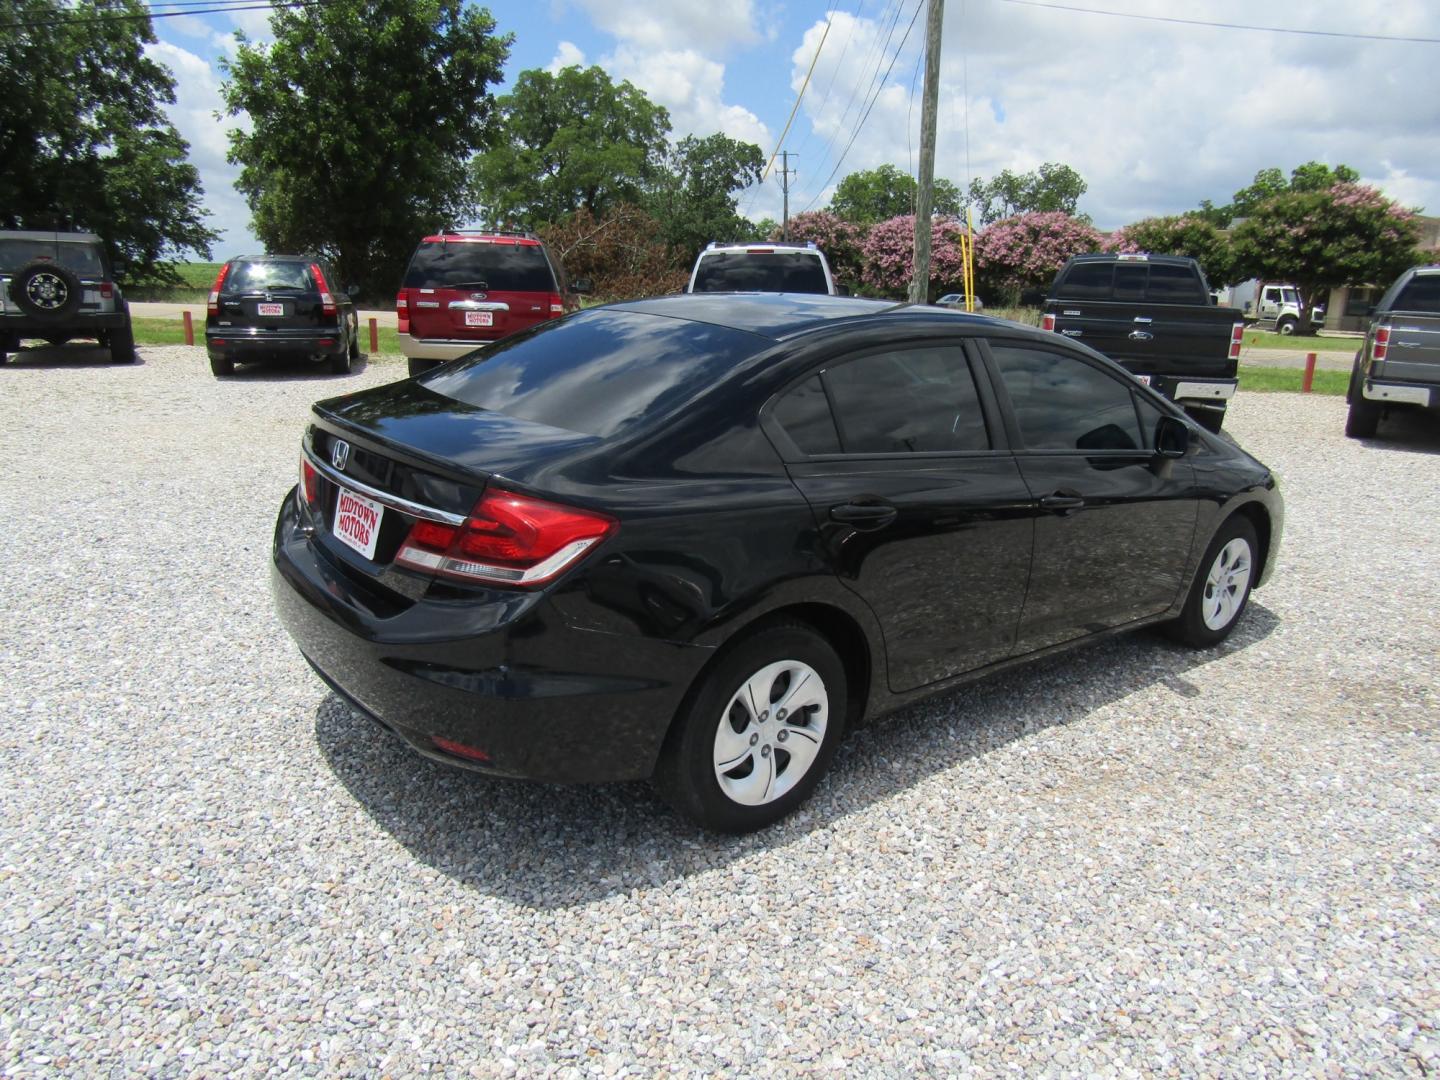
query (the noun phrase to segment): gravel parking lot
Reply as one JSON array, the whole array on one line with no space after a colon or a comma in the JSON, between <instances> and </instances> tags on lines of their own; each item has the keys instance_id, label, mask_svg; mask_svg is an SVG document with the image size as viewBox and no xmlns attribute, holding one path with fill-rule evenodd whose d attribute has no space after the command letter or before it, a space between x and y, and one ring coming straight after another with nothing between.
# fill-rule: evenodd
<instances>
[{"instance_id":1,"label":"gravel parking lot","mask_svg":"<svg viewBox=\"0 0 1440 1080\"><path fill-rule=\"evenodd\" d=\"M796 817L758 836L719 840L683 825L642 785L565 789L489 780L426 762L344 707L309 671L272 616L265 571L275 508L295 477L299 433L311 400L403 376L401 364L375 361L347 378L273 369L214 381L198 348L144 348L137 367L110 367L98 351L26 356L0 370L0 559L0 739L5 811L0 821L0 1074L37 1075L458 1075L693 1072L760 1076L812 1072L1069 1075L1418 1075L1440 1069L1440 618L1436 525L1440 494L1440 424L1409 417L1372 444L1345 440L1340 398L1241 394L1228 429L1282 475L1289 516L1279 568L1227 646L1196 655L1147 632L1109 641L917 706L850 739L817 797Z\"/></svg>"}]
</instances>

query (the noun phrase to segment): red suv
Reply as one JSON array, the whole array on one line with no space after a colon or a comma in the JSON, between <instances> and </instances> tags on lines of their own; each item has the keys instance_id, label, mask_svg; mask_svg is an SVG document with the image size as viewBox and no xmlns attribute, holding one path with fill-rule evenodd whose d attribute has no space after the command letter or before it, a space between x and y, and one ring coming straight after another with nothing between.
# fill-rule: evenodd
<instances>
[{"instance_id":1,"label":"red suv","mask_svg":"<svg viewBox=\"0 0 1440 1080\"><path fill-rule=\"evenodd\" d=\"M512 333L578 309L578 295L589 291L590 283L583 278L569 284L561 264L550 256L540 239L529 233L456 231L424 237L411 260L396 300L401 347L407 358L412 376L485 346Z\"/></svg>"}]
</instances>

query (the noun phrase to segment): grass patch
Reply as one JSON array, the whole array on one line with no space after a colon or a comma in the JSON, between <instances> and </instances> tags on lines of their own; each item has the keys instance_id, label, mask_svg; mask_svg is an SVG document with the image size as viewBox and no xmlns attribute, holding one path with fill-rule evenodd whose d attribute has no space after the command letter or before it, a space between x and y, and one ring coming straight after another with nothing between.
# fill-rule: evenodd
<instances>
[{"instance_id":1,"label":"grass patch","mask_svg":"<svg viewBox=\"0 0 1440 1080\"><path fill-rule=\"evenodd\" d=\"M1248 366L1241 366L1239 370L1239 389L1243 391L1274 392L1301 392L1303 369ZM1342 371L1315 370L1312 391L1318 394L1343 396L1348 388L1350 373Z\"/></svg>"},{"instance_id":2,"label":"grass patch","mask_svg":"<svg viewBox=\"0 0 1440 1080\"><path fill-rule=\"evenodd\" d=\"M132 324L135 341L140 345L180 345L185 343L183 323L181 317L167 318L133 317ZM397 329L381 326L378 329L379 356L395 355L402 355ZM362 320L360 327L360 348L363 353L370 353L368 324ZM194 320L194 335L197 346L204 346L204 318Z\"/></svg>"},{"instance_id":3,"label":"grass patch","mask_svg":"<svg viewBox=\"0 0 1440 1080\"><path fill-rule=\"evenodd\" d=\"M1310 352L1341 352L1353 355L1361 347L1362 339L1317 336L1283 335L1262 331L1246 330L1243 339L1244 346L1265 349L1281 349L1303 354Z\"/></svg>"},{"instance_id":4,"label":"grass patch","mask_svg":"<svg viewBox=\"0 0 1440 1080\"><path fill-rule=\"evenodd\" d=\"M122 283L127 300L138 302L204 303L222 264L217 262L185 262L167 264L180 278L179 285L165 285L152 282Z\"/></svg>"}]
</instances>

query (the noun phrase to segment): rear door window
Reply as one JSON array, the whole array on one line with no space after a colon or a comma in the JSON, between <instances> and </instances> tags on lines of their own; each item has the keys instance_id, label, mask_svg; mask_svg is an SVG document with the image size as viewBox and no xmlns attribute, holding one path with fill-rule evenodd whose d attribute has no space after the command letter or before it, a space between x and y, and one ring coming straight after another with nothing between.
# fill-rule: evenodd
<instances>
[{"instance_id":1,"label":"rear door window","mask_svg":"<svg viewBox=\"0 0 1440 1080\"><path fill-rule=\"evenodd\" d=\"M543 248L539 245L466 241L423 242L411 260L403 282L405 288L470 288L497 291L552 293L559 291Z\"/></svg>"},{"instance_id":2,"label":"rear door window","mask_svg":"<svg viewBox=\"0 0 1440 1080\"><path fill-rule=\"evenodd\" d=\"M1014 410L1027 450L1134 451L1144 445L1130 386L1079 358L1044 350L991 343L991 351Z\"/></svg>"},{"instance_id":3,"label":"rear door window","mask_svg":"<svg viewBox=\"0 0 1440 1080\"><path fill-rule=\"evenodd\" d=\"M1432 314L1440 314L1440 274L1430 274L1416 277L1403 289L1393 306L1395 310L1417 312Z\"/></svg>"},{"instance_id":4,"label":"rear door window","mask_svg":"<svg viewBox=\"0 0 1440 1080\"><path fill-rule=\"evenodd\" d=\"M785 394L776 402L773 413L775 419L800 450L809 455L839 453L841 448L831 409L819 376L810 378Z\"/></svg>"},{"instance_id":5,"label":"rear door window","mask_svg":"<svg viewBox=\"0 0 1440 1080\"><path fill-rule=\"evenodd\" d=\"M817 254L801 252L736 252L705 254L700 259L693 287L693 292L783 292L817 294L827 294L829 290L821 260Z\"/></svg>"},{"instance_id":6,"label":"rear door window","mask_svg":"<svg viewBox=\"0 0 1440 1080\"><path fill-rule=\"evenodd\" d=\"M896 350L862 357L829 368L823 376L835 409L843 451L852 454L921 453L989 450L991 446L976 388L962 348L956 346Z\"/></svg>"},{"instance_id":7,"label":"rear door window","mask_svg":"<svg viewBox=\"0 0 1440 1080\"><path fill-rule=\"evenodd\" d=\"M0 239L0 270L13 273L33 261L54 262L84 278L97 278L103 276L103 266L99 252L93 244L57 242L38 240Z\"/></svg>"}]
</instances>

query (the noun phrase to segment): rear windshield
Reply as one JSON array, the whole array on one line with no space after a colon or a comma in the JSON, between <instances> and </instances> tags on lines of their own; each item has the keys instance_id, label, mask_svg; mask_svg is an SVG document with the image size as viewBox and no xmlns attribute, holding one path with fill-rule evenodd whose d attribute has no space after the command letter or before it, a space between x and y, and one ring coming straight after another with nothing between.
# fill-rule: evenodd
<instances>
[{"instance_id":1,"label":"rear windshield","mask_svg":"<svg viewBox=\"0 0 1440 1080\"><path fill-rule=\"evenodd\" d=\"M693 292L778 292L827 294L829 290L819 255L814 253L738 252L705 254L700 259L693 287Z\"/></svg>"},{"instance_id":2,"label":"rear windshield","mask_svg":"<svg viewBox=\"0 0 1440 1080\"><path fill-rule=\"evenodd\" d=\"M1053 290L1053 298L1077 300L1085 299L1178 304L1208 304L1208 292L1202 278L1192 266L1130 260L1077 263L1064 272Z\"/></svg>"},{"instance_id":3,"label":"rear windshield","mask_svg":"<svg viewBox=\"0 0 1440 1080\"><path fill-rule=\"evenodd\" d=\"M542 248L538 245L478 242L436 242L423 242L412 259L404 278L403 288L469 287L486 290L552 293L558 292L553 273Z\"/></svg>"},{"instance_id":4,"label":"rear windshield","mask_svg":"<svg viewBox=\"0 0 1440 1080\"><path fill-rule=\"evenodd\" d=\"M232 263L222 285L221 293L232 294L266 290L294 290L301 291L314 289L307 264L295 261L252 260Z\"/></svg>"},{"instance_id":5,"label":"rear windshield","mask_svg":"<svg viewBox=\"0 0 1440 1080\"><path fill-rule=\"evenodd\" d=\"M558 428L603 437L639 427L704 392L738 363L769 343L746 332L699 322L607 309L593 309L567 319L543 324L538 330L514 336L476 354L465 363L448 365L420 379L429 390L469 404Z\"/></svg>"},{"instance_id":6,"label":"rear windshield","mask_svg":"<svg viewBox=\"0 0 1440 1080\"><path fill-rule=\"evenodd\" d=\"M1405 287L1393 305L1393 310L1440 314L1440 273L1414 277Z\"/></svg>"},{"instance_id":7,"label":"rear windshield","mask_svg":"<svg viewBox=\"0 0 1440 1080\"><path fill-rule=\"evenodd\" d=\"M103 276L103 267L98 249L93 244L11 239L2 239L0 243L0 270L14 273L32 261L56 262L83 277L97 278Z\"/></svg>"}]
</instances>

